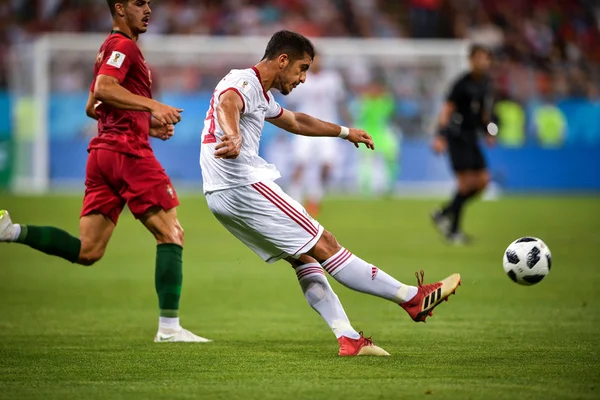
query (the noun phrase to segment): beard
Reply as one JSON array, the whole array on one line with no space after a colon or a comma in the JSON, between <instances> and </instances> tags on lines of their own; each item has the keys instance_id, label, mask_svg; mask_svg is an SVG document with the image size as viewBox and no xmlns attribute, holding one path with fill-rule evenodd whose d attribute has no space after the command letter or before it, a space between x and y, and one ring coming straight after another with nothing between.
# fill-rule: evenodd
<instances>
[{"instance_id":1,"label":"beard","mask_svg":"<svg viewBox=\"0 0 600 400\"><path fill-rule=\"evenodd\" d=\"M291 91L289 88L289 86L286 86L282 77L280 76L279 76L276 82L277 84L278 85L274 86L283 96L288 95Z\"/></svg>"}]
</instances>

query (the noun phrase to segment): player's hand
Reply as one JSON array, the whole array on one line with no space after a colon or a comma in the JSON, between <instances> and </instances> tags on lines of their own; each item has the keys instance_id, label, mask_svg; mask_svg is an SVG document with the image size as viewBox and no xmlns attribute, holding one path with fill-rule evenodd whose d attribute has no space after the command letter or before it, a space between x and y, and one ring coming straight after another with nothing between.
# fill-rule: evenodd
<instances>
[{"instance_id":1,"label":"player's hand","mask_svg":"<svg viewBox=\"0 0 600 400\"><path fill-rule=\"evenodd\" d=\"M163 125L174 125L181 121L181 114L183 111L183 109L170 106L156 101L151 110L152 116L157 120Z\"/></svg>"},{"instance_id":2,"label":"player's hand","mask_svg":"<svg viewBox=\"0 0 600 400\"><path fill-rule=\"evenodd\" d=\"M354 144L357 149L360 143L364 143L367 148L373 150L375 149L373 139L368 133L363 130L354 128L349 128L349 134L346 139Z\"/></svg>"},{"instance_id":3,"label":"player's hand","mask_svg":"<svg viewBox=\"0 0 600 400\"><path fill-rule=\"evenodd\" d=\"M158 120L152 119L152 125L150 129L150 136L160 139L164 141L170 139L174 134L174 129L175 129L174 125L162 125Z\"/></svg>"},{"instance_id":4,"label":"player's hand","mask_svg":"<svg viewBox=\"0 0 600 400\"><path fill-rule=\"evenodd\" d=\"M436 154L440 154L446 152L447 148L447 141L444 137L437 135L436 136L433 141L432 146L433 150Z\"/></svg>"},{"instance_id":5,"label":"player's hand","mask_svg":"<svg viewBox=\"0 0 600 400\"><path fill-rule=\"evenodd\" d=\"M496 136L493 136L489 134L487 135L486 136L486 144L490 147L491 147L495 146L496 142Z\"/></svg>"},{"instance_id":6,"label":"player's hand","mask_svg":"<svg viewBox=\"0 0 600 400\"><path fill-rule=\"evenodd\" d=\"M241 135L225 135L221 137L221 142L215 146L215 158L234 159L238 157L240 153L242 145L242 139Z\"/></svg>"}]
</instances>

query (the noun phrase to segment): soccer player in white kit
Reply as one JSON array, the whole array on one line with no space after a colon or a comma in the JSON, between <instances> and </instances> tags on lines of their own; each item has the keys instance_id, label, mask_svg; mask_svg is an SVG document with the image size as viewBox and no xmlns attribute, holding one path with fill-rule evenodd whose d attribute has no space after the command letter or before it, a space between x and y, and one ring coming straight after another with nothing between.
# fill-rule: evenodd
<instances>
[{"instance_id":1,"label":"soccer player in white kit","mask_svg":"<svg viewBox=\"0 0 600 400\"><path fill-rule=\"evenodd\" d=\"M203 129L200 161L205 194L209 208L222 225L265 261L270 263L283 259L292 264L307 302L322 316L338 339L340 356L374 355L381 356L389 354L353 328L338 298L327 281L324 270L343 285L357 291L367 293L392 301L404 308L414 321L423 321L432 314L433 309L455 291L460 282L460 274L454 274L437 283L423 285L423 271L417 278L419 287L404 285L377 267L364 261L340 245L332 234L311 217L299 203L284 193L274 181L281 176L275 166L269 164L258 155L260 137L265 120L291 133L312 136L341 137L357 146L361 143L374 150L372 139L366 132L319 120L306 114L285 110L275 100L269 89L277 89L285 96L306 80L306 74L314 57L314 48L311 42L302 35L287 30L274 33L268 44L263 59L252 68L232 71L221 80L214 91Z\"/></svg>"},{"instance_id":2,"label":"soccer player in white kit","mask_svg":"<svg viewBox=\"0 0 600 400\"><path fill-rule=\"evenodd\" d=\"M300 135L295 135L292 141L292 150L294 171L292 177L292 183L289 189L291 197L303 204L311 216L316 217L320 211L322 199L334 167L340 161L338 143L339 139L332 137L321 137L317 138ZM293 91L285 103L296 111L310 115L322 120L339 123L343 120L349 120L348 113L345 103L345 90L342 77L338 72L332 69L323 69L320 56L316 55L310 68L309 79Z\"/></svg>"}]
</instances>

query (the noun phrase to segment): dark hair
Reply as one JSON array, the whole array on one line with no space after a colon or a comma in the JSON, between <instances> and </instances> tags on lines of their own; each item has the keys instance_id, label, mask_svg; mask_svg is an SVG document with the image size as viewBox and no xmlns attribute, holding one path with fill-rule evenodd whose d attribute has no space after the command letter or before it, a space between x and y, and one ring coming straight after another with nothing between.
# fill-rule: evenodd
<instances>
[{"instance_id":1,"label":"dark hair","mask_svg":"<svg viewBox=\"0 0 600 400\"><path fill-rule=\"evenodd\" d=\"M110 10L112 16L116 15L115 14L115 7L116 3L126 4L129 1L127 0L107 0L107 4Z\"/></svg>"},{"instance_id":2,"label":"dark hair","mask_svg":"<svg viewBox=\"0 0 600 400\"><path fill-rule=\"evenodd\" d=\"M295 61L304 57L304 54L308 54L311 59L314 59L315 53L315 49L311 41L302 35L297 33L285 30L283 30L275 33L268 42L263 59L272 60L282 54L287 54L291 61Z\"/></svg>"},{"instance_id":3,"label":"dark hair","mask_svg":"<svg viewBox=\"0 0 600 400\"><path fill-rule=\"evenodd\" d=\"M491 56L491 50L487 47L481 44L474 44L470 46L469 54L469 58L473 58L477 53L481 52L485 53L489 56Z\"/></svg>"}]
</instances>

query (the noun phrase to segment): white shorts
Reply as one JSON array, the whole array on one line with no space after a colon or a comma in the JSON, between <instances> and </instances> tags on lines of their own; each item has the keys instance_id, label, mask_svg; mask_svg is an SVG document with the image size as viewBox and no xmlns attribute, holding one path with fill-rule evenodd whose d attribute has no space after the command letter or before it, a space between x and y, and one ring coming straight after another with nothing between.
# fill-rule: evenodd
<instances>
[{"instance_id":1,"label":"white shorts","mask_svg":"<svg viewBox=\"0 0 600 400\"><path fill-rule=\"evenodd\" d=\"M296 258L313 248L323 233L324 228L315 220L311 217L301 205L286 194L282 190L277 184L271 181L265 181L246 186L223 190L206 194L207 203L213 214L222 225L266 262L271 263L285 258L292 257Z\"/></svg>"},{"instance_id":2,"label":"white shorts","mask_svg":"<svg viewBox=\"0 0 600 400\"><path fill-rule=\"evenodd\" d=\"M295 163L301 165L311 165L316 163L320 165L327 164L334 165L337 160L338 143L340 142L340 138L330 137L310 137L299 135L297 135L292 142L294 159Z\"/></svg>"}]
</instances>

